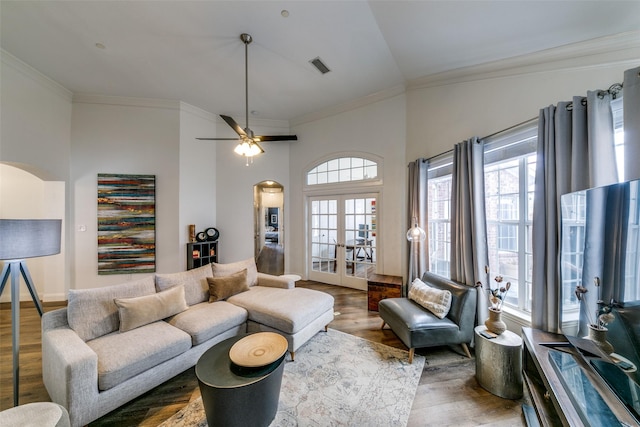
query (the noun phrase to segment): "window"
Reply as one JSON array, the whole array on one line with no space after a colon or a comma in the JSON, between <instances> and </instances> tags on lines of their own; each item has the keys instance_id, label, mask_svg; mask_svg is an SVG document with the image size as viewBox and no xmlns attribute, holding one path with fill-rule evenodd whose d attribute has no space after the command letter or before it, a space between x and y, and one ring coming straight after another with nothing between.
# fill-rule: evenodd
<instances>
[{"instance_id":1,"label":"window","mask_svg":"<svg viewBox=\"0 0 640 427\"><path fill-rule=\"evenodd\" d=\"M371 160L358 157L341 157L343 158L332 159L321 164L310 170L307 174L307 185L329 184L343 182L371 180L378 178L378 164Z\"/></svg>"},{"instance_id":2,"label":"window","mask_svg":"<svg viewBox=\"0 0 640 427\"><path fill-rule=\"evenodd\" d=\"M428 170L428 239L429 261L429 271L444 277L450 277L451 228L450 223L451 199L452 167L452 153L430 160Z\"/></svg>"}]
</instances>

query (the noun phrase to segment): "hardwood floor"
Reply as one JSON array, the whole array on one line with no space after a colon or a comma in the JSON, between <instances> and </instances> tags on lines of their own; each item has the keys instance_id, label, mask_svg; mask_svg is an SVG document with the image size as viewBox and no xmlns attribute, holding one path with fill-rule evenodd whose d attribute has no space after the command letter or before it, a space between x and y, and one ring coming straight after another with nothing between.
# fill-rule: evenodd
<instances>
[{"instance_id":1,"label":"hardwood floor","mask_svg":"<svg viewBox=\"0 0 640 427\"><path fill-rule=\"evenodd\" d=\"M480 387L475 378L475 361L462 358L452 364L433 366L426 364L416 393L408 423L409 427L424 426L524 426L521 408L522 400L507 400L494 396ZM170 417L199 395L198 386L193 367L156 388L90 424L90 426L156 426ZM380 330L381 321L377 313L367 311L367 292L308 281L299 281L296 286L324 291L334 296L336 317L329 327L373 341L403 349L407 349L390 329ZM22 303L20 337L20 404L50 400L41 379L41 340L40 319L32 303ZM9 304L1 304L0 309L0 410L13 406L12 379L11 320ZM429 359L429 355L442 349L426 349L415 351ZM45 311L60 308L61 304L45 304ZM453 347L450 351L462 351Z\"/></svg>"}]
</instances>

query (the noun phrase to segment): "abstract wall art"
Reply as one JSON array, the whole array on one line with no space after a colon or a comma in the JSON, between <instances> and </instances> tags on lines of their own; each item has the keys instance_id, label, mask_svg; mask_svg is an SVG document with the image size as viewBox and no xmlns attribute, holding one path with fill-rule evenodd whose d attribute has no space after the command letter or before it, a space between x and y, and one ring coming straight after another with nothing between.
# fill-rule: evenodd
<instances>
[{"instance_id":1,"label":"abstract wall art","mask_svg":"<svg viewBox=\"0 0 640 427\"><path fill-rule=\"evenodd\" d=\"M117 274L142 273L155 272L155 175L107 174L98 174L97 192L98 202L98 275Z\"/></svg>"}]
</instances>

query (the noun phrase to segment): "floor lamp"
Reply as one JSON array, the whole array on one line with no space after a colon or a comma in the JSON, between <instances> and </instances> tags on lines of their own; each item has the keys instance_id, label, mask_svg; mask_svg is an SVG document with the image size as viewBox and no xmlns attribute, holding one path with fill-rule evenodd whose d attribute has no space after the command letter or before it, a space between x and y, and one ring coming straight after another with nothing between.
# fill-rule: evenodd
<instances>
[{"instance_id":1,"label":"floor lamp","mask_svg":"<svg viewBox=\"0 0 640 427\"><path fill-rule=\"evenodd\" d=\"M418 246L422 241L426 240L426 232L419 226L415 217L414 217L412 222L413 226L407 231L406 235L407 239L410 243L409 266L409 272L410 276L408 279L408 283L407 288L404 293L404 296L406 296L413 280L415 278L419 276L419 262L416 262L415 253L418 248Z\"/></svg>"},{"instance_id":2,"label":"floor lamp","mask_svg":"<svg viewBox=\"0 0 640 427\"><path fill-rule=\"evenodd\" d=\"M41 317L43 310L28 269L24 259L54 255L60 253L61 230L61 220L43 219L45 220L0 219L0 260L5 261L0 277L0 295L1 295L10 276L11 278L11 309L13 364L13 386L14 406L18 406L19 400L19 343L20 321L20 295L19 290L20 276L22 276L33 301Z\"/></svg>"}]
</instances>

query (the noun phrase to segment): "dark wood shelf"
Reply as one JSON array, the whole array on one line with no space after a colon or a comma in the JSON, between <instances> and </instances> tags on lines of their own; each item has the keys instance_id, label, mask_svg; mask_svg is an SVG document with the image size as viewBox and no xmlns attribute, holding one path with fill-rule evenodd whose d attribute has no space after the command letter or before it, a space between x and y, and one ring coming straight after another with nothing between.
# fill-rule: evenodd
<instances>
[{"instance_id":1,"label":"dark wood shelf","mask_svg":"<svg viewBox=\"0 0 640 427\"><path fill-rule=\"evenodd\" d=\"M187 270L189 270L203 266L214 262L218 262L218 241L206 241L204 242L193 242L187 244Z\"/></svg>"}]
</instances>

